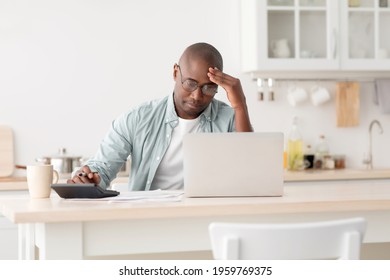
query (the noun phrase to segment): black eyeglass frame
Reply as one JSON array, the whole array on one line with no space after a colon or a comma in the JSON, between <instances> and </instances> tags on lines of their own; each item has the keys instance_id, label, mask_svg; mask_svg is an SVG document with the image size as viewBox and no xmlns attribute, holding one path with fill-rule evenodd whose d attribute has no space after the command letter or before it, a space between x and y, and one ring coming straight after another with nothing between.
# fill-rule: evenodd
<instances>
[{"instance_id":1,"label":"black eyeglass frame","mask_svg":"<svg viewBox=\"0 0 390 280\"><path fill-rule=\"evenodd\" d=\"M183 81L183 76L181 70L181 68L179 64L176 64L176 65L179 69L180 75L180 79L183 89L187 91L188 92L192 92L196 90L200 87L201 87L201 91L203 95L209 96L213 97L218 91L218 85L214 83L210 84L205 84L201 86L199 86L198 82L190 78ZM192 84L189 84L189 82L192 82ZM210 90L210 92L207 91Z\"/></svg>"}]
</instances>

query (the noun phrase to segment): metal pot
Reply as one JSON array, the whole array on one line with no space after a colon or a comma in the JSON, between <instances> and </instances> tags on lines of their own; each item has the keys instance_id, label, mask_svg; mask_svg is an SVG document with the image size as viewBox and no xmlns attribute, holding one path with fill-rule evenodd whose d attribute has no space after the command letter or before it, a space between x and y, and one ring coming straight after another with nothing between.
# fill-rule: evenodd
<instances>
[{"instance_id":1,"label":"metal pot","mask_svg":"<svg viewBox=\"0 0 390 280\"><path fill-rule=\"evenodd\" d=\"M49 164L53 165L53 169L60 173L71 173L74 169L75 168L81 166L82 161L82 157L80 156L71 156L67 155L66 150L66 148L60 148L58 153L57 155L38 158L36 158L36 161L45 164Z\"/></svg>"}]
</instances>

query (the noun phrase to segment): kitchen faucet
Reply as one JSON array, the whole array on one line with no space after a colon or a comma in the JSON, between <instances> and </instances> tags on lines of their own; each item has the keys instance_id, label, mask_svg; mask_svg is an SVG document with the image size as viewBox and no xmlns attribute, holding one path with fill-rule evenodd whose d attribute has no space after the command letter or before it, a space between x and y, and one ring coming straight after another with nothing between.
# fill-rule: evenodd
<instances>
[{"instance_id":1,"label":"kitchen faucet","mask_svg":"<svg viewBox=\"0 0 390 280\"><path fill-rule=\"evenodd\" d=\"M367 165L367 169L371 170L373 168L372 151L372 128L376 123L380 130L379 133L381 134L383 133L383 129L379 121L377 120L372 120L369 126L369 144L368 157L363 160L363 163Z\"/></svg>"}]
</instances>

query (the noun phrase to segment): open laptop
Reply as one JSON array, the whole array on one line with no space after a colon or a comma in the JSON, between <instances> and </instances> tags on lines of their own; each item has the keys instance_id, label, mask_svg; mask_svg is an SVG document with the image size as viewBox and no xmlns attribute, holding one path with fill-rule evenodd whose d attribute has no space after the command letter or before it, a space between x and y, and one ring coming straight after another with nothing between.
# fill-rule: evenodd
<instances>
[{"instance_id":1,"label":"open laptop","mask_svg":"<svg viewBox=\"0 0 390 280\"><path fill-rule=\"evenodd\" d=\"M254 133L195 133L185 135L183 141L184 165L184 192L186 197L221 197L244 196L283 196L283 150L284 146L283 133L275 132L256 132Z\"/></svg>"}]
</instances>

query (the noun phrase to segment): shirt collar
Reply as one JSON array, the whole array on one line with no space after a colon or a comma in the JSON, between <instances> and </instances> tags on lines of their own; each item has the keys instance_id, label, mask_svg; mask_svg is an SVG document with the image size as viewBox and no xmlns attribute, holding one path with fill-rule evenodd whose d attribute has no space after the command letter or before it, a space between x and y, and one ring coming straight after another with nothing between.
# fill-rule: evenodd
<instances>
[{"instance_id":1,"label":"shirt collar","mask_svg":"<svg viewBox=\"0 0 390 280\"><path fill-rule=\"evenodd\" d=\"M168 96L166 114L166 123L176 122L177 124L178 118L175 108L174 104L174 100L173 93Z\"/></svg>"}]
</instances>

